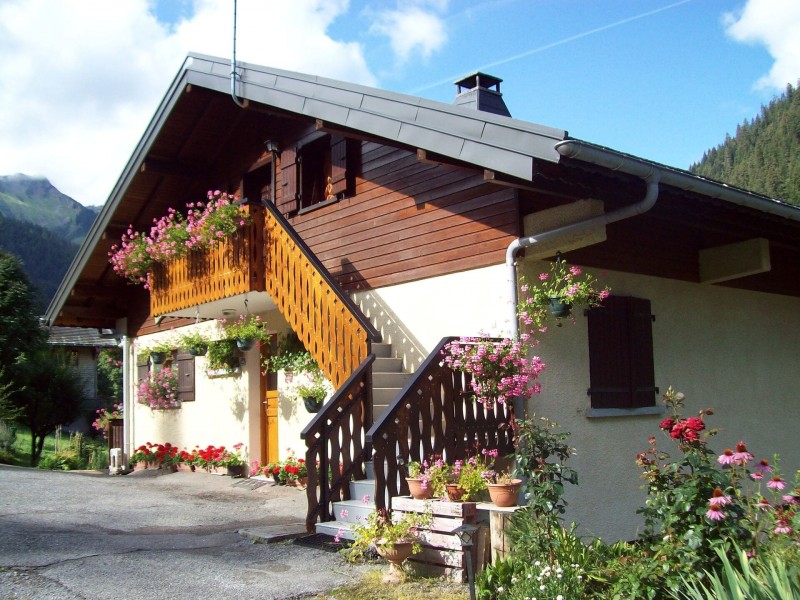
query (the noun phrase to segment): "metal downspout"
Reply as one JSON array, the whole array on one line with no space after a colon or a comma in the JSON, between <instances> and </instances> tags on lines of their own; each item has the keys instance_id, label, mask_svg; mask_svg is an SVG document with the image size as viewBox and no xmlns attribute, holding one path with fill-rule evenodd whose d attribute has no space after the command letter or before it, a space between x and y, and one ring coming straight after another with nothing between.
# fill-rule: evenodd
<instances>
[{"instance_id":1,"label":"metal downspout","mask_svg":"<svg viewBox=\"0 0 800 600\"><path fill-rule=\"evenodd\" d=\"M652 208L658 198L660 174L656 168L633 161L614 153L605 152L600 149L586 147L570 139L555 144L556 150L565 157L576 158L580 155L581 160L637 176L644 180L647 186L645 195L641 201L600 216L514 240L508 247L506 253L506 262L510 290L512 319L512 339L519 337L519 324L517 316L518 292L516 266L516 256L519 251L540 242L583 231L596 226L605 225L641 214ZM516 398L514 403L515 413L519 415L526 414L521 398Z\"/></svg>"},{"instance_id":2,"label":"metal downspout","mask_svg":"<svg viewBox=\"0 0 800 600\"><path fill-rule=\"evenodd\" d=\"M131 379L131 349L129 340L127 335L123 335L120 342L122 347L123 361L122 373L123 377L122 387L123 393L123 433L122 466L123 470L127 472L129 458L132 450L133 408L131 404L132 399L129 387Z\"/></svg>"}]
</instances>

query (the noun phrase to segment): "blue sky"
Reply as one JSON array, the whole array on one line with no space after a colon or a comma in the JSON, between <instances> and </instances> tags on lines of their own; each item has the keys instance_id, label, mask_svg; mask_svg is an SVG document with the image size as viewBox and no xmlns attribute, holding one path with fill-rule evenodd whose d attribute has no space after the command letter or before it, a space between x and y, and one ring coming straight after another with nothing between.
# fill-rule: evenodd
<instances>
[{"instance_id":1,"label":"blue sky","mask_svg":"<svg viewBox=\"0 0 800 600\"><path fill-rule=\"evenodd\" d=\"M787 0L390 0L366 2L362 0L238 0L238 59L365 84L452 103L456 78L480 69L504 79L501 89L513 117L567 130L572 136L685 169L784 89L800 80L800 1ZM0 175L18 172L47 176L60 189L86 205L104 202L187 51L231 57L234 0L0 0Z\"/></svg>"}]
</instances>

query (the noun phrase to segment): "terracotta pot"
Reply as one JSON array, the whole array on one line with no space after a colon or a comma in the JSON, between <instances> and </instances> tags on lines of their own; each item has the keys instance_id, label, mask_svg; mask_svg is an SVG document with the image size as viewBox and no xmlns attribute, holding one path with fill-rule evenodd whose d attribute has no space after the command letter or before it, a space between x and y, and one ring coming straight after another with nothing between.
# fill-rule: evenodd
<instances>
[{"instance_id":1,"label":"terracotta pot","mask_svg":"<svg viewBox=\"0 0 800 600\"><path fill-rule=\"evenodd\" d=\"M376 547L378 554L384 558L393 565L398 566L402 564L412 553L412 547L413 543L410 541L400 541L394 543L391 548L382 543L376 543Z\"/></svg>"},{"instance_id":2,"label":"terracotta pot","mask_svg":"<svg viewBox=\"0 0 800 600\"><path fill-rule=\"evenodd\" d=\"M409 488L410 495L415 499L419 499L423 500L432 498L433 491L430 485L423 487L423 480L420 478L406 478Z\"/></svg>"},{"instance_id":3,"label":"terracotta pot","mask_svg":"<svg viewBox=\"0 0 800 600\"><path fill-rule=\"evenodd\" d=\"M498 507L511 507L517 505L519 490L521 483L521 479L514 479L510 484L487 484L491 501Z\"/></svg>"},{"instance_id":4,"label":"terracotta pot","mask_svg":"<svg viewBox=\"0 0 800 600\"><path fill-rule=\"evenodd\" d=\"M446 483L445 486L448 497L450 501L455 502L461 502L463 498L464 494L464 490L460 489L457 483Z\"/></svg>"}]
</instances>

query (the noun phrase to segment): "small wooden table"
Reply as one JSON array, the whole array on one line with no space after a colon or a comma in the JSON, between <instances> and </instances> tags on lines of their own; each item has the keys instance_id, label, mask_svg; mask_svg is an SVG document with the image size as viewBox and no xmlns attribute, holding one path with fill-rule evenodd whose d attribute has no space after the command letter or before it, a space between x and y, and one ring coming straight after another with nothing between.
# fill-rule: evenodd
<instances>
[{"instance_id":1,"label":"small wooden table","mask_svg":"<svg viewBox=\"0 0 800 600\"><path fill-rule=\"evenodd\" d=\"M507 537L506 532L510 523L511 517L515 511L525 508L524 506L503 507L499 507L491 503L477 503L475 508L479 511L484 511L489 512L490 528L491 556L492 563L496 564L497 561L506 557L510 552L510 541Z\"/></svg>"}]
</instances>

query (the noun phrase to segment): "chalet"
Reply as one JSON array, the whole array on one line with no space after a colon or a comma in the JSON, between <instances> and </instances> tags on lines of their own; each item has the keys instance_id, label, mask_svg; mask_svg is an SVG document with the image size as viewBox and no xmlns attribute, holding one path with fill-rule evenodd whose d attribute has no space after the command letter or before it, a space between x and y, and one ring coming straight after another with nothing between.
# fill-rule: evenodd
<instances>
[{"instance_id":1,"label":"chalet","mask_svg":"<svg viewBox=\"0 0 800 600\"><path fill-rule=\"evenodd\" d=\"M374 458L374 499L381 505L406 489L398 474L398 458L418 458L439 451L454 459L474 443L511 450L508 434L498 429L509 407L481 410L462 394L464 379L441 365L440 349L448 336L511 334L517 325L513 309L520 274L531 280L558 254L604 279L613 292L603 319L576 313L574 324L548 331L536 351L549 366L541 379L542 391L524 410L553 419L570 433L581 484L569 492L570 514L585 531L608 538L631 538L640 524L635 513L644 498L634 460L664 417L660 397L670 385L686 394L688 413L714 406L719 451L743 439L757 456L780 452L786 473L800 465L796 427L800 420L800 366L795 346L800 336L800 215L797 207L568 136L566 131L517 120L508 114L497 79L479 72L460 81L454 105L246 63L238 66L234 81L228 60L189 54L146 130L49 307L46 320L52 325L115 329L123 340L126 369L124 452L150 440L183 446L244 443L250 459L275 460L292 448L310 464L308 525L335 518L333 503L348 495L347 482L366 478L366 463ZM284 374L261 373L260 355L269 354L271 343L243 352L240 371L228 377L209 377L202 357L180 357L182 407L157 411L136 403L136 381L150 368L136 354L154 341L196 328L214 336L221 316L260 314L271 334L295 331L336 390L317 414L308 414L289 393ZM208 189L233 193L245 203L253 223L214 249L158 266L149 289L131 284L111 270L107 253L129 226L146 231L154 219L206 197Z\"/></svg>"}]
</instances>

